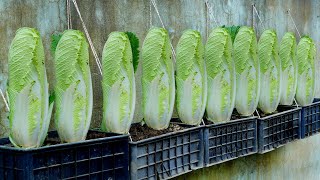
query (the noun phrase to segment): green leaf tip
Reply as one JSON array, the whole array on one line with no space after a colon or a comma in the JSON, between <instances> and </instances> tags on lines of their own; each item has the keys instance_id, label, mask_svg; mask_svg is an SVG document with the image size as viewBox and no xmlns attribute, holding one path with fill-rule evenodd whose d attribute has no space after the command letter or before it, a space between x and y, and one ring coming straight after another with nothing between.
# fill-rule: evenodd
<instances>
[{"instance_id":1,"label":"green leaf tip","mask_svg":"<svg viewBox=\"0 0 320 180\"><path fill-rule=\"evenodd\" d=\"M54 56L55 52L55 51L57 47L58 43L61 38L63 33L61 32L54 32L51 36L51 52Z\"/></svg>"},{"instance_id":2,"label":"green leaf tip","mask_svg":"<svg viewBox=\"0 0 320 180\"><path fill-rule=\"evenodd\" d=\"M132 58L134 70L135 73L138 67L139 61L139 52L140 54L139 47L139 40L136 35L137 34L135 34L131 32L125 32L127 35L129 39L132 51Z\"/></svg>"},{"instance_id":3,"label":"green leaf tip","mask_svg":"<svg viewBox=\"0 0 320 180\"><path fill-rule=\"evenodd\" d=\"M237 34L238 33L241 26L237 26L231 25L233 26L226 26L225 25L221 26L221 27L226 29L229 34L230 34L232 42L233 43Z\"/></svg>"},{"instance_id":4,"label":"green leaf tip","mask_svg":"<svg viewBox=\"0 0 320 180\"><path fill-rule=\"evenodd\" d=\"M51 92L49 96L49 104L53 103L54 102L56 98L55 97L55 93L53 92Z\"/></svg>"}]
</instances>

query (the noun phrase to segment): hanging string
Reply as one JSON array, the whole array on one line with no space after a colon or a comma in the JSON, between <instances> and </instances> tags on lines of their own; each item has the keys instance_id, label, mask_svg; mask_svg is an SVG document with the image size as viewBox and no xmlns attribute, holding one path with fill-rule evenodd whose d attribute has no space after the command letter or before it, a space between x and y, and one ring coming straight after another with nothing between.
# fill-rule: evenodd
<instances>
[{"instance_id":1,"label":"hanging string","mask_svg":"<svg viewBox=\"0 0 320 180\"><path fill-rule=\"evenodd\" d=\"M260 117L260 115L257 109L255 111L258 117L259 119Z\"/></svg>"},{"instance_id":2,"label":"hanging string","mask_svg":"<svg viewBox=\"0 0 320 180\"><path fill-rule=\"evenodd\" d=\"M259 20L261 25L262 25L264 31L264 29L266 29L262 20L255 6L255 4L251 5L253 6L253 9L257 16Z\"/></svg>"},{"instance_id":3,"label":"hanging string","mask_svg":"<svg viewBox=\"0 0 320 180\"><path fill-rule=\"evenodd\" d=\"M210 17L211 15L214 22L217 27L219 26L219 24L217 20L213 14L213 12L212 7L208 1L209 0L206 0L205 2L207 9L208 14L209 12L208 17L209 15L209 19L210 21Z\"/></svg>"},{"instance_id":4,"label":"hanging string","mask_svg":"<svg viewBox=\"0 0 320 180\"><path fill-rule=\"evenodd\" d=\"M8 111L10 111L10 109L7 101L4 95L2 90L0 88L0 93L5 104Z\"/></svg>"},{"instance_id":5,"label":"hanging string","mask_svg":"<svg viewBox=\"0 0 320 180\"><path fill-rule=\"evenodd\" d=\"M83 20L79 9L77 4L76 0L72 0L78 14L82 24L84 30L89 43L91 49L95 59L97 65L100 73L102 76L102 66L99 58L94 47L89 34L87 30L86 26Z\"/></svg>"},{"instance_id":6,"label":"hanging string","mask_svg":"<svg viewBox=\"0 0 320 180\"><path fill-rule=\"evenodd\" d=\"M132 142L133 142L130 132L128 132L129 138L131 143Z\"/></svg>"},{"instance_id":7,"label":"hanging string","mask_svg":"<svg viewBox=\"0 0 320 180\"><path fill-rule=\"evenodd\" d=\"M152 3L155 9L161 23L163 28L165 29L165 27L159 12L157 6L157 5L155 1L156 0L150 0ZM172 55L173 53L174 58L173 58L175 62L176 56L176 54L172 44L170 40L170 44L172 51Z\"/></svg>"},{"instance_id":8,"label":"hanging string","mask_svg":"<svg viewBox=\"0 0 320 180\"><path fill-rule=\"evenodd\" d=\"M288 11L287 10L289 17L290 15L290 18L299 36L300 39L301 37L301 35L296 25L294 20L291 15L290 10L289 8Z\"/></svg>"},{"instance_id":9,"label":"hanging string","mask_svg":"<svg viewBox=\"0 0 320 180\"><path fill-rule=\"evenodd\" d=\"M150 25L149 23L149 28L153 27L152 26L152 4L151 0L150 0L149 5L149 21Z\"/></svg>"},{"instance_id":10,"label":"hanging string","mask_svg":"<svg viewBox=\"0 0 320 180\"><path fill-rule=\"evenodd\" d=\"M70 2L70 0L67 0L67 19L68 23L67 21L68 24L67 25L68 29L72 29L71 13Z\"/></svg>"},{"instance_id":11,"label":"hanging string","mask_svg":"<svg viewBox=\"0 0 320 180\"><path fill-rule=\"evenodd\" d=\"M206 3L208 2L205 2L206 8L206 36L207 40L209 36L209 12L207 4Z\"/></svg>"},{"instance_id":12,"label":"hanging string","mask_svg":"<svg viewBox=\"0 0 320 180\"><path fill-rule=\"evenodd\" d=\"M203 119L201 121L204 126L206 125Z\"/></svg>"}]
</instances>

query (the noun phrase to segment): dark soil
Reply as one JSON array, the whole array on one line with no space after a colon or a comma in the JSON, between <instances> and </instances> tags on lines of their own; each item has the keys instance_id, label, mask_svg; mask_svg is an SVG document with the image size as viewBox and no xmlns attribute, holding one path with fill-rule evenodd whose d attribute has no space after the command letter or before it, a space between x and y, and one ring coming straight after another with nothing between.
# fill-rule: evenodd
<instances>
[{"instance_id":1,"label":"dark soil","mask_svg":"<svg viewBox=\"0 0 320 180\"><path fill-rule=\"evenodd\" d=\"M107 137L109 136L105 133L99 132L95 132L89 131L87 135L86 140L89 140L101 138ZM43 145L44 146L54 145L59 144L63 144L66 142L61 142L60 138L58 137L50 137L48 136L45 141Z\"/></svg>"},{"instance_id":2,"label":"dark soil","mask_svg":"<svg viewBox=\"0 0 320 180\"><path fill-rule=\"evenodd\" d=\"M137 141L153 137L165 134L167 133L179 131L190 127L192 126L185 126L181 124L175 123L170 123L169 127L167 129L161 130L155 130L146 126L146 125L141 126L140 124L133 124L130 129L130 134L133 141Z\"/></svg>"}]
</instances>

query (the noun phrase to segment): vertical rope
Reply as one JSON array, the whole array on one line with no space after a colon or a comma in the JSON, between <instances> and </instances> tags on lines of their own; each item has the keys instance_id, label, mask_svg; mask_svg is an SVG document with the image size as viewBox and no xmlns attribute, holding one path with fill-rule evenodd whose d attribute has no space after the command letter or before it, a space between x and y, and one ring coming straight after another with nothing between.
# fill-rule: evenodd
<instances>
[{"instance_id":1,"label":"vertical rope","mask_svg":"<svg viewBox=\"0 0 320 180\"><path fill-rule=\"evenodd\" d=\"M163 28L165 29L165 27L159 12L157 6L156 2L154 1L156 0L150 0L152 3L155 9L160 21ZM171 40L168 42L170 42L171 50L172 48L172 53L174 57L173 60L174 58L174 62L176 58L176 54L175 51L171 42Z\"/></svg>"},{"instance_id":2,"label":"vertical rope","mask_svg":"<svg viewBox=\"0 0 320 180\"><path fill-rule=\"evenodd\" d=\"M152 4L151 0L149 2L149 28L153 27L152 26Z\"/></svg>"},{"instance_id":3,"label":"vertical rope","mask_svg":"<svg viewBox=\"0 0 320 180\"><path fill-rule=\"evenodd\" d=\"M68 28L67 26L68 29L72 29L71 13L70 2L70 0L67 0L67 24Z\"/></svg>"},{"instance_id":4,"label":"vertical rope","mask_svg":"<svg viewBox=\"0 0 320 180\"><path fill-rule=\"evenodd\" d=\"M205 2L206 10L206 36L207 40L209 36L209 12L207 4L206 3L208 2Z\"/></svg>"},{"instance_id":5,"label":"vertical rope","mask_svg":"<svg viewBox=\"0 0 320 180\"><path fill-rule=\"evenodd\" d=\"M252 4L252 20L251 24L253 29L254 29L254 4Z\"/></svg>"},{"instance_id":6,"label":"vertical rope","mask_svg":"<svg viewBox=\"0 0 320 180\"><path fill-rule=\"evenodd\" d=\"M8 111L10 111L10 109L7 101L4 95L2 90L0 88L0 93L3 100L5 104Z\"/></svg>"},{"instance_id":7,"label":"vertical rope","mask_svg":"<svg viewBox=\"0 0 320 180\"><path fill-rule=\"evenodd\" d=\"M76 0L72 0L78 14L82 24L84 30L89 43L91 49L95 59L97 65L100 73L102 76L102 68L101 68L102 66L100 62L100 60L93 45L92 41L88 32L85 24L83 20L79 9L77 4Z\"/></svg>"}]
</instances>

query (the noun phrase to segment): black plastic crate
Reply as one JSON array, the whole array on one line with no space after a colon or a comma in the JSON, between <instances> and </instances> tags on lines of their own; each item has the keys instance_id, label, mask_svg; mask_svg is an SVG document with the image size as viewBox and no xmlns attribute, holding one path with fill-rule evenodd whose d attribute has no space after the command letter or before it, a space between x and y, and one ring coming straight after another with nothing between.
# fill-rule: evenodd
<instances>
[{"instance_id":1,"label":"black plastic crate","mask_svg":"<svg viewBox=\"0 0 320 180\"><path fill-rule=\"evenodd\" d=\"M313 103L310 105L302 107L301 112L301 138L305 138L316 134L320 132L320 99L315 99Z\"/></svg>"},{"instance_id":2,"label":"black plastic crate","mask_svg":"<svg viewBox=\"0 0 320 180\"><path fill-rule=\"evenodd\" d=\"M205 153L204 158L206 167L217 164L234 159L252 154L257 153L257 117L251 117L249 118L245 118L217 124L207 125L204 132L205 145L204 143Z\"/></svg>"},{"instance_id":3,"label":"black plastic crate","mask_svg":"<svg viewBox=\"0 0 320 180\"><path fill-rule=\"evenodd\" d=\"M281 112L261 118L258 119L258 129L259 148L258 153L265 153L273 150L297 139L300 139L301 115L301 108L298 108L290 106L279 106L277 111Z\"/></svg>"},{"instance_id":4,"label":"black plastic crate","mask_svg":"<svg viewBox=\"0 0 320 180\"><path fill-rule=\"evenodd\" d=\"M119 135L111 133L105 133L97 131L90 131L87 133L102 134L107 134L107 137L94 139L73 143L68 143L39 147L41 148L23 149L7 146L11 143L8 138L4 138L0 139L0 178L6 180L20 179L27 180L45 180L68 179L84 179L98 180L105 179L128 179L129 175L128 135ZM48 137L58 137L57 132L49 132Z\"/></svg>"},{"instance_id":5,"label":"black plastic crate","mask_svg":"<svg viewBox=\"0 0 320 180\"><path fill-rule=\"evenodd\" d=\"M203 167L203 127L201 126L196 127L188 126L189 128L178 131L157 136L134 142L130 142L130 172L132 180L151 179L169 179L191 171Z\"/></svg>"}]
</instances>

